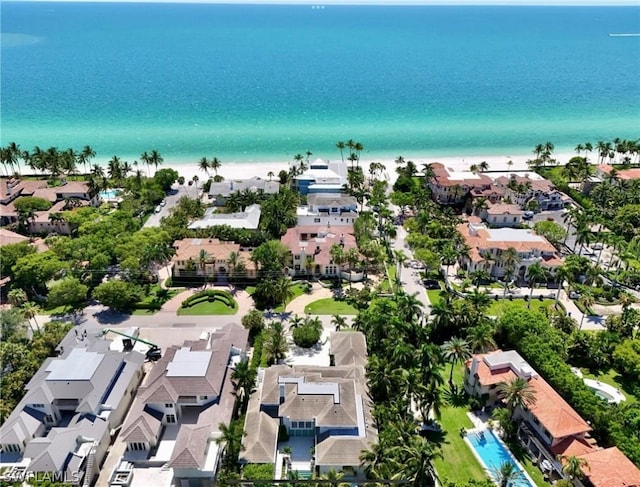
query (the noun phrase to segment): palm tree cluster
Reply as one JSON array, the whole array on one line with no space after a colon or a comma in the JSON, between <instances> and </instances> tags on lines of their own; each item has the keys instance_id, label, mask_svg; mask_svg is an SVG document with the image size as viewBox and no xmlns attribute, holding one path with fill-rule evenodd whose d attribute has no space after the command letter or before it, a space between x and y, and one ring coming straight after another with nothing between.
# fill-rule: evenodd
<instances>
[{"instance_id":1,"label":"palm tree cluster","mask_svg":"<svg viewBox=\"0 0 640 487\"><path fill-rule=\"evenodd\" d=\"M64 174L71 176L79 173L78 166L83 166L85 172L91 160L95 157L96 153L91 147L87 145L80 151L75 151L72 147L62 151L55 147L50 147L44 150L37 146L30 151L26 150L21 150L19 145L12 141L5 147L0 148L0 161L7 176L15 174L20 175L21 171L20 160L35 173L47 174L54 178Z\"/></svg>"},{"instance_id":2,"label":"palm tree cluster","mask_svg":"<svg viewBox=\"0 0 640 487\"><path fill-rule=\"evenodd\" d=\"M198 168L203 171L204 171L208 178L209 174L209 170L213 170L215 175L218 176L218 171L222 164L220 160L216 157L214 157L211 159L207 159L206 157L202 157L198 162Z\"/></svg>"},{"instance_id":3,"label":"palm tree cluster","mask_svg":"<svg viewBox=\"0 0 640 487\"><path fill-rule=\"evenodd\" d=\"M348 149L349 153L347 157L351 164L351 170L359 167L361 153L364 149L363 144L352 139L349 139L347 142L339 141L336 143L336 147L340 152L342 162L344 162L344 150Z\"/></svg>"}]
</instances>

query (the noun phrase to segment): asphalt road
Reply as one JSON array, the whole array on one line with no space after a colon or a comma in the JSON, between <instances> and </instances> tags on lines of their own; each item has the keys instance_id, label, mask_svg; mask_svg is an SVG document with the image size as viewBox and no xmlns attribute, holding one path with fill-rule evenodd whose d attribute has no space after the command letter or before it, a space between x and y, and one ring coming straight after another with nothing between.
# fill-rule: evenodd
<instances>
[{"instance_id":1,"label":"asphalt road","mask_svg":"<svg viewBox=\"0 0 640 487\"><path fill-rule=\"evenodd\" d=\"M188 196L192 198L196 198L197 192L194 186L180 185L174 184L173 188L166 197L166 205L162 207L160 212L152 214L144 225L145 228L154 227L159 227L160 225L161 218L169 215L171 210L182 196Z\"/></svg>"}]
</instances>

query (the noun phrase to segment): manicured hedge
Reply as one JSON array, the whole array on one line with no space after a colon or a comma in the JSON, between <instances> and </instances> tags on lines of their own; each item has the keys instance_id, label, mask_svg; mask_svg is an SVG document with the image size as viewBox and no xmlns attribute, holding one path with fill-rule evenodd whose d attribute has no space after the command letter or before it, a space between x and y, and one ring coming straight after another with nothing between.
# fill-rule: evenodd
<instances>
[{"instance_id":1,"label":"manicured hedge","mask_svg":"<svg viewBox=\"0 0 640 487\"><path fill-rule=\"evenodd\" d=\"M217 290L205 290L197 293L185 299L181 304L184 309L205 301L213 301L217 300L222 302L230 308L236 308L236 303L231 294L225 291Z\"/></svg>"}]
</instances>

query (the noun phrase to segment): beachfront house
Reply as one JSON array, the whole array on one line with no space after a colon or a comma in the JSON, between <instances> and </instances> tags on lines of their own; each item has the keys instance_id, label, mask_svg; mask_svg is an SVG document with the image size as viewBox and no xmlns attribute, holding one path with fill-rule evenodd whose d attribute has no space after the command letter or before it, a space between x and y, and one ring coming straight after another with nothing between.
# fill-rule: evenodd
<instances>
[{"instance_id":1,"label":"beachfront house","mask_svg":"<svg viewBox=\"0 0 640 487\"><path fill-rule=\"evenodd\" d=\"M312 472L323 474L331 470L342 472L348 480L365 479L359 455L377 441L377 431L372 415L373 405L369 396L365 371L367 358L365 337L359 332L333 332L330 337L331 353L335 366L295 366L277 365L266 369L258 391L251 396L246 417L245 432L240 459L241 463L268 463L275 464L276 479L286 478L288 469L307 475ZM278 442L278 428L285 429L290 440ZM292 449L291 455L286 458L280 452L287 446Z\"/></svg>"},{"instance_id":2,"label":"beachfront house","mask_svg":"<svg viewBox=\"0 0 640 487\"><path fill-rule=\"evenodd\" d=\"M50 202L53 206L49 210L36 213L39 223L29 228L30 233L61 233L61 227L53 224L49 220L49 215L77 206L98 205L100 201L98 195L91 193L87 183L78 181L67 181L61 178L59 186L49 187L47 180L25 180L14 178L7 179L3 178L0 181L0 225L9 225L18 221L18 213L14 204L19 198L27 196L41 198Z\"/></svg>"},{"instance_id":3,"label":"beachfront house","mask_svg":"<svg viewBox=\"0 0 640 487\"><path fill-rule=\"evenodd\" d=\"M186 341L180 346L169 347L160 360L156 362L139 389L121 433L122 439L126 445L124 456L111 474L111 486L119 485L124 473L130 475L132 480L138 476L149 480L148 484L157 487L168 487L172 485L209 485L215 476L222 451L216 440L221 436L220 425L228 425L232 418L236 398L231 378L234 367L244 359L249 331L238 325L230 324L212 333L206 332L197 341ZM165 471L171 471L173 475L167 476Z\"/></svg>"},{"instance_id":4,"label":"beachfront house","mask_svg":"<svg viewBox=\"0 0 640 487\"><path fill-rule=\"evenodd\" d=\"M462 223L457 226L457 230L462 236L466 245L469 249L468 253L461 255L458 260L460 267L466 271L485 270L494 278L502 278L505 274L507 268L502 258L505 251L511 248L517 250L518 258L514 278L525 279L528 267L535 263L539 263L553 273L564 262L552 244L545 237L538 235L531 229L499 228L490 228L477 217L470 217L467 222Z\"/></svg>"},{"instance_id":5,"label":"beachfront house","mask_svg":"<svg viewBox=\"0 0 640 487\"><path fill-rule=\"evenodd\" d=\"M291 276L309 275L319 277L335 278L342 272L344 263L335 262L330 249L335 245L340 246L344 252L357 247L353 226L338 226L306 225L289 228L281 239L281 243L290 250L290 256L288 264L289 272ZM362 274L354 275L352 280L362 279ZM345 274L343 278L349 278L349 274Z\"/></svg>"},{"instance_id":6,"label":"beachfront house","mask_svg":"<svg viewBox=\"0 0 640 487\"><path fill-rule=\"evenodd\" d=\"M47 359L26 386L25 396L0 428L0 466L8 478L19 480L24 473L45 473L72 485L89 485L98 473L114 432L121 424L136 389L142 378L145 355L133 350L124 351L123 340L112 341L105 338L101 329L82 333L72 329L58 346L58 356Z\"/></svg>"},{"instance_id":7,"label":"beachfront house","mask_svg":"<svg viewBox=\"0 0 640 487\"><path fill-rule=\"evenodd\" d=\"M339 193L312 193L307 196L307 205L297 207L297 224L301 226L315 225L320 226L334 227L353 226L358 216L356 199L351 196Z\"/></svg>"},{"instance_id":8,"label":"beachfront house","mask_svg":"<svg viewBox=\"0 0 640 487\"><path fill-rule=\"evenodd\" d=\"M511 174L508 176L502 176L495 179L496 185L502 188L511 202L518 205L525 210L531 209L544 211L547 210L559 210L563 208L568 201L568 197L558 190L555 187L550 181L540 178L535 178L527 174L523 175Z\"/></svg>"},{"instance_id":9,"label":"beachfront house","mask_svg":"<svg viewBox=\"0 0 640 487\"><path fill-rule=\"evenodd\" d=\"M525 408L517 407L514 413L515 420L519 423L518 434L520 440L543 468L550 477L557 478L567 477L562 470L562 457L576 456L589 462L583 469L584 479L572 479L575 485L586 487L627 487L640 484L640 470L615 447L601 448L590 434L591 427L524 359L517 351L497 351L475 355L465 363L464 388L469 395L481 398L488 408L492 408L501 405L502 401L497 392L499 383L508 382L518 377L527 380L535 396L535 402Z\"/></svg>"},{"instance_id":10,"label":"beachfront house","mask_svg":"<svg viewBox=\"0 0 640 487\"><path fill-rule=\"evenodd\" d=\"M472 193L477 196L486 196L492 203L500 200L501 196L501 192L492 190L494 181L485 174L468 171L457 171L438 162L430 164L433 171L433 176L429 181L429 187L431 191L432 197L437 203L447 205L454 205L461 204Z\"/></svg>"},{"instance_id":11,"label":"beachfront house","mask_svg":"<svg viewBox=\"0 0 640 487\"><path fill-rule=\"evenodd\" d=\"M253 248L243 247L236 243L222 241L212 238L188 238L175 241L173 245L175 253L172 259L172 273L175 278L188 280L194 278L212 281L231 281L255 279L256 273L255 263L250 259Z\"/></svg>"},{"instance_id":12,"label":"beachfront house","mask_svg":"<svg viewBox=\"0 0 640 487\"><path fill-rule=\"evenodd\" d=\"M339 161L325 161L321 159L317 159L309 164L305 170L294 178L294 188L302 195L318 193L340 193L347 182L347 177L348 169L346 163Z\"/></svg>"},{"instance_id":13,"label":"beachfront house","mask_svg":"<svg viewBox=\"0 0 640 487\"><path fill-rule=\"evenodd\" d=\"M231 179L218 182L211 182L209 190L209 199L213 200L214 206L224 206L228 197L237 192L246 192L262 194L275 194L279 192L280 184L278 181L271 181L262 179L258 177L254 177L247 179Z\"/></svg>"}]
</instances>

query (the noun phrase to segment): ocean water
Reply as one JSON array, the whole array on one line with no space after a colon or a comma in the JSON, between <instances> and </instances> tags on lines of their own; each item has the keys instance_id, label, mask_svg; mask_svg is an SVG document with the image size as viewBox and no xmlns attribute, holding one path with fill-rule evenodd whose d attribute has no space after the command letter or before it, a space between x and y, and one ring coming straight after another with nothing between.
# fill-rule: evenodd
<instances>
[{"instance_id":1,"label":"ocean water","mask_svg":"<svg viewBox=\"0 0 640 487\"><path fill-rule=\"evenodd\" d=\"M335 141L353 138L365 144L364 156L396 156L530 153L533 145L551 140L559 150L571 150L578 143L615 138L640 138L640 37L608 37L609 33L640 33L640 7L498 7L298 6L1 2L1 143L18 142L23 148L57 146L63 148L91 145L104 159L116 154L129 159L155 148L168 160L194 162L203 156L216 156L225 161L285 160L308 150L321 157L336 157Z\"/></svg>"}]
</instances>

